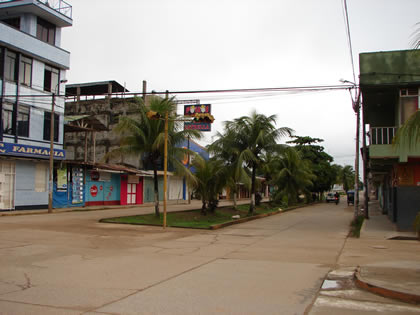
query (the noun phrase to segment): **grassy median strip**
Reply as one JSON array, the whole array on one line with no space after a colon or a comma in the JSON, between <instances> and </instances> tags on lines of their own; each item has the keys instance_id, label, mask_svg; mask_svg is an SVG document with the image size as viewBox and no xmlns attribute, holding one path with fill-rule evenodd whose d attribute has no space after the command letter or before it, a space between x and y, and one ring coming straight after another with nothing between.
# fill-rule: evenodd
<instances>
[{"instance_id":1,"label":"grassy median strip","mask_svg":"<svg viewBox=\"0 0 420 315\"><path fill-rule=\"evenodd\" d=\"M202 214L200 209L188 211L170 212L167 213L167 226L172 227L194 228L205 229L211 229L213 225L228 223L236 220L231 217L234 216L239 215L241 219L249 217L248 214L249 205L240 205L236 211L233 207L225 207L217 208L214 213L209 212L205 215ZM115 223L141 225L156 225L161 226L163 221L163 214L158 218L153 214L147 214L145 215L141 215L101 219L100 222L107 223ZM267 203L264 203L256 207L256 211L254 212L254 216L269 213L278 212L278 207L275 207Z\"/></svg>"}]
</instances>

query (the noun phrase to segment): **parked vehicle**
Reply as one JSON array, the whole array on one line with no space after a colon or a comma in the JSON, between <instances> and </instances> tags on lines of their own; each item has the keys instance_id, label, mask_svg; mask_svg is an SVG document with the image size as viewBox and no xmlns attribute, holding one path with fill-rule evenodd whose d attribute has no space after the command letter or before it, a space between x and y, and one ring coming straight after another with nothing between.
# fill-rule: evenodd
<instances>
[{"instance_id":1,"label":"parked vehicle","mask_svg":"<svg viewBox=\"0 0 420 315\"><path fill-rule=\"evenodd\" d=\"M348 191L347 194L347 203L348 205L353 204L354 206L354 197L355 193L352 189L351 191Z\"/></svg>"},{"instance_id":2,"label":"parked vehicle","mask_svg":"<svg viewBox=\"0 0 420 315\"><path fill-rule=\"evenodd\" d=\"M326 201L327 203L332 202L336 202L335 196L334 193L330 192L331 193L327 193L326 197Z\"/></svg>"}]
</instances>

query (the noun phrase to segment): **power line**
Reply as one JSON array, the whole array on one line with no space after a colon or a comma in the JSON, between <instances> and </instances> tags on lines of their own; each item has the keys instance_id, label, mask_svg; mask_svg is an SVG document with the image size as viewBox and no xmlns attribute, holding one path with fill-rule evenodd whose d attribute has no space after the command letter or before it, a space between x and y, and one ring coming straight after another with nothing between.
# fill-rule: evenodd
<instances>
[{"instance_id":1,"label":"power line","mask_svg":"<svg viewBox=\"0 0 420 315\"><path fill-rule=\"evenodd\" d=\"M238 93L253 92L257 93L264 92L297 92L295 93L312 91L345 90L352 89L357 86L351 85L327 85L305 86L286 87L264 88L233 89L196 90L176 91L169 91L169 94L173 95L176 94L200 94L223 93ZM142 93L144 92L135 92L125 93L125 96L138 96L143 94L152 95L164 95L168 93L167 91L158 92L157 91ZM29 97L51 97L51 95L39 94L35 94L29 95L19 95L20 98ZM88 94L82 96L86 97L91 96L95 96L99 97L101 96L116 95L120 95L120 93L115 93L111 94L105 93L100 95ZM14 97L17 95L4 95L4 97ZM61 95L57 94L56 97L65 97L65 95Z\"/></svg>"},{"instance_id":2,"label":"power line","mask_svg":"<svg viewBox=\"0 0 420 315\"><path fill-rule=\"evenodd\" d=\"M344 13L343 11L345 22L346 30L347 40L349 48L350 55L352 68L353 76L353 81L356 85L356 78L354 62L352 45L351 36L350 30L348 13L347 2L346 0L343 0L343 7Z\"/></svg>"}]
</instances>

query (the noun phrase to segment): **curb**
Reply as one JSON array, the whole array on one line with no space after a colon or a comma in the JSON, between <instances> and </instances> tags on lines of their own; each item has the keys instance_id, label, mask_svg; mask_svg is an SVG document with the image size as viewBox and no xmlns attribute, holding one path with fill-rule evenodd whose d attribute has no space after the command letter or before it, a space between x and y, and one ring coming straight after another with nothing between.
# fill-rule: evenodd
<instances>
[{"instance_id":1,"label":"curb","mask_svg":"<svg viewBox=\"0 0 420 315\"><path fill-rule=\"evenodd\" d=\"M358 266L354 274L355 284L360 288L381 296L402 301L406 303L415 304L420 304L420 295L418 295L406 292L385 288L379 284L375 284L374 281L369 280L365 280L360 274L360 266Z\"/></svg>"},{"instance_id":2,"label":"curb","mask_svg":"<svg viewBox=\"0 0 420 315\"><path fill-rule=\"evenodd\" d=\"M214 230L218 229L237 224L243 223L254 220L286 212L294 210L299 208L303 208L312 205L318 204L320 202L315 202L311 203L297 206L292 206L292 207L267 213L265 213L257 215L250 217L241 218L236 220L210 226L209 230Z\"/></svg>"},{"instance_id":3,"label":"curb","mask_svg":"<svg viewBox=\"0 0 420 315\"><path fill-rule=\"evenodd\" d=\"M267 213L265 213L257 215L251 217L247 217L235 220L236 221L231 221L224 223L214 225L210 226L209 230L214 230L237 224L243 223L254 220L270 216L280 213L284 211L281 211L278 210L273 212Z\"/></svg>"}]
</instances>

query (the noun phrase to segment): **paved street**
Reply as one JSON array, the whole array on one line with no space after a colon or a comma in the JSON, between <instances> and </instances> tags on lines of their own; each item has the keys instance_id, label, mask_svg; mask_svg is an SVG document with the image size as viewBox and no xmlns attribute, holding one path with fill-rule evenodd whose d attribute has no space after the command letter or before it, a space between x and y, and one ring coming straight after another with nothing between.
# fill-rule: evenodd
<instances>
[{"instance_id":1,"label":"paved street","mask_svg":"<svg viewBox=\"0 0 420 315\"><path fill-rule=\"evenodd\" d=\"M336 267L337 259L344 244L353 209L342 202L337 206L333 204L320 204L214 231L195 230L152 227L106 224L97 223L99 218L150 212L152 208L141 208L4 217L0 217L0 314L244 314L302 314L312 304L327 273ZM175 209L183 206L170 206Z\"/></svg>"}]
</instances>

